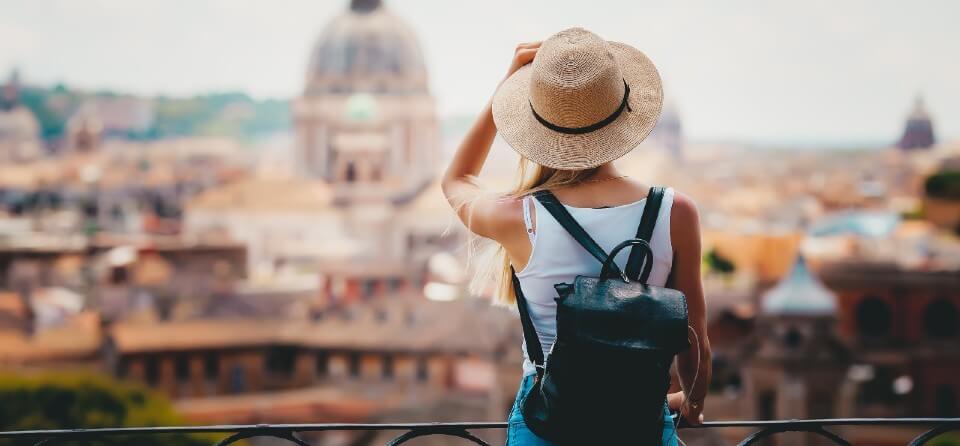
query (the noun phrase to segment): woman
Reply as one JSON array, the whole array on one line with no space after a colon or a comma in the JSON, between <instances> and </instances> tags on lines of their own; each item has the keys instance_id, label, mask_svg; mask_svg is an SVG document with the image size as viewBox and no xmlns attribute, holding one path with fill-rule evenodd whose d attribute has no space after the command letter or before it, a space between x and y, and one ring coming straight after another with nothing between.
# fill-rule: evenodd
<instances>
[{"instance_id":1,"label":"woman","mask_svg":"<svg viewBox=\"0 0 960 446\"><path fill-rule=\"evenodd\" d=\"M489 264L499 285L497 300L512 305L515 301L510 268L516 271L545 354L549 351L556 335L556 309L554 283L571 282L576 275L599 275L600 264L583 251L530 194L540 190L550 190L607 252L619 242L633 237L650 186L619 172L612 162L638 145L648 134L658 119L662 104L662 90L657 70L642 52L624 44L604 41L586 30L574 28L560 32L544 42L519 44L507 75L462 142L442 181L444 194L470 232L495 241L496 258ZM655 258L648 284L675 288L686 294L693 347L677 356L677 373L682 390L666 396L667 405L691 424L700 424L710 376L710 349L705 326L705 305L700 275L701 252L697 209L690 199L667 188L650 244ZM486 193L474 180L481 170L497 131L521 155L520 184L512 193L501 195ZM515 402L509 417L508 445L550 445L527 428ZM517 401L530 390L536 370L526 357ZM671 417L665 407L662 445L676 445L676 431ZM617 257L617 264L623 269L626 258Z\"/></svg>"}]
</instances>

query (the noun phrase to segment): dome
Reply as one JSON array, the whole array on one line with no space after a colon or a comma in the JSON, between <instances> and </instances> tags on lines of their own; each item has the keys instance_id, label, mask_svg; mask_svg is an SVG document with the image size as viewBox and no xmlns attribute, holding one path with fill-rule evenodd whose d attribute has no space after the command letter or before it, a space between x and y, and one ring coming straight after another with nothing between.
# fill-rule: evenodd
<instances>
[{"instance_id":1,"label":"dome","mask_svg":"<svg viewBox=\"0 0 960 446\"><path fill-rule=\"evenodd\" d=\"M31 111L25 107L19 106L7 111L0 110L0 140L13 140L17 141L34 140L38 139L40 135L40 126L37 120Z\"/></svg>"},{"instance_id":2,"label":"dome","mask_svg":"<svg viewBox=\"0 0 960 446\"><path fill-rule=\"evenodd\" d=\"M425 65L421 49L413 31L400 19L383 6L379 0L351 0L350 9L337 17L328 24L314 47L309 63L305 95L340 94L350 94L356 92L395 94L426 93L427 89Z\"/></svg>"},{"instance_id":3,"label":"dome","mask_svg":"<svg viewBox=\"0 0 960 446\"><path fill-rule=\"evenodd\" d=\"M914 108L908 116L904 131L898 145L902 149L919 149L931 147L935 144L936 140L934 132L932 120L926 108L922 97L918 96L915 101Z\"/></svg>"},{"instance_id":4,"label":"dome","mask_svg":"<svg viewBox=\"0 0 960 446\"><path fill-rule=\"evenodd\" d=\"M774 315L830 316L836 313L836 305L834 295L819 282L810 272L802 256L798 256L797 260L791 272L778 284L763 296L762 307L764 313Z\"/></svg>"}]
</instances>

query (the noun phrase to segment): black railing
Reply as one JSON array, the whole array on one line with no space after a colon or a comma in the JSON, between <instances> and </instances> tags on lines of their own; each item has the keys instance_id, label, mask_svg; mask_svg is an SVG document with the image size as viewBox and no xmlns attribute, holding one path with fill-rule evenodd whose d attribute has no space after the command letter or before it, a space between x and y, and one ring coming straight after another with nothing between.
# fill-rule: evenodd
<instances>
[{"instance_id":1,"label":"black railing","mask_svg":"<svg viewBox=\"0 0 960 446\"><path fill-rule=\"evenodd\" d=\"M14 431L0 432L0 439L27 439L35 441L34 446L52 446L64 441L107 440L111 437L137 435L216 433L231 434L215 444L215 446L226 446L241 440L256 437L271 437L284 440L300 446L310 446L297 433L340 431L406 431L387 443L387 446L397 446L415 438L430 436L443 436L458 437L479 445L489 444L472 434L470 430L506 429L508 424L501 422L478 422L473 423L353 424L276 424L113 428ZM696 427L680 426L684 429L755 428L754 432L740 442L739 446L752 445L764 438L784 432L804 432L819 435L839 445L848 446L852 444L827 428L838 426L915 426L926 430L911 440L906 446L921 446L938 436L947 432L960 430L960 418L911 418L873 419L855 418L847 419L781 420L775 421L731 421L709 422Z\"/></svg>"}]
</instances>

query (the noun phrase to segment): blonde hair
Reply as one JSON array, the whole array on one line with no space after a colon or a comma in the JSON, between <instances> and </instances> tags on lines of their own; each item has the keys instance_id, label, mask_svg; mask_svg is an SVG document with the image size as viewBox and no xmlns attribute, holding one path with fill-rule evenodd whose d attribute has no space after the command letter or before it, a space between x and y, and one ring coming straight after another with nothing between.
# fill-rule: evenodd
<instances>
[{"instance_id":1,"label":"blonde hair","mask_svg":"<svg viewBox=\"0 0 960 446\"><path fill-rule=\"evenodd\" d=\"M469 264L475 271L469 283L471 292L477 295L487 295L492 289L494 304L510 307L516 302L512 280L512 264L503 246L492 240L472 235L468 247ZM559 170L540 165L521 157L519 161L517 181L513 190L502 195L506 199L518 199L538 191L575 185L580 183L594 174L597 168L578 170Z\"/></svg>"}]
</instances>

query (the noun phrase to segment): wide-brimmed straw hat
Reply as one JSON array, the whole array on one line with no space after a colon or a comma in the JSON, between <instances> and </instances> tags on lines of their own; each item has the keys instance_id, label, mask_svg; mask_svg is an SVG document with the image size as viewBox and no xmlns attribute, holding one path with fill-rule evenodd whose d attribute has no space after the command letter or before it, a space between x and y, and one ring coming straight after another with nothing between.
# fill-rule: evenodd
<instances>
[{"instance_id":1,"label":"wide-brimmed straw hat","mask_svg":"<svg viewBox=\"0 0 960 446\"><path fill-rule=\"evenodd\" d=\"M654 127L661 112L663 97L661 79L653 63L639 50L623 43L609 42L582 28L573 28L559 32L543 42L533 62L521 68L502 83L493 99L493 116L498 131L507 143L524 157L543 166L566 170L577 170L595 167L623 156L643 141Z\"/></svg>"}]
</instances>

